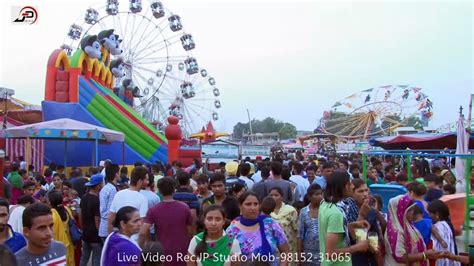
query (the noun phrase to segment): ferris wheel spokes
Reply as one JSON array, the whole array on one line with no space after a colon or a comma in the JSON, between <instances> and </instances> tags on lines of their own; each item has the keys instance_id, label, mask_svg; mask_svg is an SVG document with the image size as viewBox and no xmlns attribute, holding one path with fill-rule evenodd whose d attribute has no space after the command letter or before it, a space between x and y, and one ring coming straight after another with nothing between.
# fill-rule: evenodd
<instances>
[{"instance_id":1,"label":"ferris wheel spokes","mask_svg":"<svg viewBox=\"0 0 474 266\"><path fill-rule=\"evenodd\" d=\"M320 121L319 127L322 131L339 137L348 138L359 138L366 139L371 136L384 135L390 133L397 127L414 123L419 126L422 125L416 120L409 120L418 115L423 118L426 124L432 115L432 104L427 95L421 92L421 88L404 85L387 85L385 86L373 87L351 95L335 103L329 111L324 112L323 117Z\"/></svg>"},{"instance_id":2,"label":"ferris wheel spokes","mask_svg":"<svg viewBox=\"0 0 474 266\"><path fill-rule=\"evenodd\" d=\"M140 45L136 47L137 53L136 51L137 57L138 59L152 55L164 49L167 49L169 46L174 45L179 42L179 35L175 35L165 39L156 41L156 39L151 39L151 40L147 45L142 48L139 49ZM147 52L149 53L145 53L145 51Z\"/></svg>"},{"instance_id":3,"label":"ferris wheel spokes","mask_svg":"<svg viewBox=\"0 0 474 266\"><path fill-rule=\"evenodd\" d=\"M201 119L204 124L213 119L219 119L216 110L222 106L217 97L221 94L219 89L215 87L215 79L208 75L207 70L199 68L198 61L190 54L196 46L192 35L184 30L181 17L166 9L159 0L151 0L150 4L144 6L140 0L130 0L118 5L122 0L107 0L107 6L87 9L82 17L78 18L70 28L62 48L71 54L74 49L80 46L81 39L86 35L96 35L105 30L114 30L114 34L119 36L121 54L110 55L110 61L121 59L126 76L119 78L114 78L115 86L126 86L127 90L131 86L140 90L134 90L134 95L139 97L134 98L135 109L147 119L153 122L166 123L166 118L171 112L178 111L182 112L181 119L187 133L195 131L198 127ZM123 80L131 80L131 85L124 84Z\"/></svg>"},{"instance_id":4,"label":"ferris wheel spokes","mask_svg":"<svg viewBox=\"0 0 474 266\"><path fill-rule=\"evenodd\" d=\"M133 42L135 38L141 30L141 26L144 21L146 20L148 12L150 11L150 7L147 8L147 9L141 18L141 19L137 27L135 29L136 17L135 15L133 18L133 23L130 40L129 41L129 45L127 46L130 50L133 47L135 47L134 51L139 44L140 44L141 40L141 38L138 39L138 43L134 46L133 43ZM147 23L146 27L145 28L142 32L142 33L141 37L143 35L146 29L148 29L149 25L153 23Z\"/></svg>"}]
</instances>

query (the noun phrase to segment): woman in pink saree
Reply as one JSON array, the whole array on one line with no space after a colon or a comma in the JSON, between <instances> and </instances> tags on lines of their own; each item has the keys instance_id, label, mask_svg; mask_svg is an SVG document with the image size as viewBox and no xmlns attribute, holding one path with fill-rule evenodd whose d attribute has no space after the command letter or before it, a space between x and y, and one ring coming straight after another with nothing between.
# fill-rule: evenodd
<instances>
[{"instance_id":1,"label":"woman in pink saree","mask_svg":"<svg viewBox=\"0 0 474 266\"><path fill-rule=\"evenodd\" d=\"M394 266L401 265L405 266L407 265L428 266L428 260L435 260L440 257L441 254L432 250L427 250L421 234L412 224L407 218L407 214L412 210L414 203L407 195L400 195L389 200L387 228L385 235L385 245L386 249L385 262L384 264Z\"/></svg>"}]
</instances>

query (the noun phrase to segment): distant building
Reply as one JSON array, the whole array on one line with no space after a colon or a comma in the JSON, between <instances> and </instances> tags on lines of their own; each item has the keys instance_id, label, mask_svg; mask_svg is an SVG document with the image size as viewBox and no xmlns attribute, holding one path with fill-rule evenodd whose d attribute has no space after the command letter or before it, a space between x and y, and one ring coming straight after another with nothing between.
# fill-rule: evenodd
<instances>
[{"instance_id":1,"label":"distant building","mask_svg":"<svg viewBox=\"0 0 474 266\"><path fill-rule=\"evenodd\" d=\"M255 144L271 144L280 141L280 137L278 132L274 132L270 133L262 133L246 134L242 135L245 142Z\"/></svg>"}]
</instances>

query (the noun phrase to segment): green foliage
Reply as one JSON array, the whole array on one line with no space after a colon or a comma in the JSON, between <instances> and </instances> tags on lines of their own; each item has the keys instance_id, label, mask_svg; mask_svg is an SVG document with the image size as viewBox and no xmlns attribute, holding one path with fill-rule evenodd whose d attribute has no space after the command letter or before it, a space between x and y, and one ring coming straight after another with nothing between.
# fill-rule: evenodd
<instances>
[{"instance_id":1,"label":"green foliage","mask_svg":"<svg viewBox=\"0 0 474 266\"><path fill-rule=\"evenodd\" d=\"M283 122L275 119L271 117L268 117L260 121L255 119L251 121L252 125L253 133L275 133L275 132L279 133L280 139L296 138L297 130L295 126L290 123ZM243 133L248 134L250 131L249 123L242 123L240 122L233 126L233 130L234 138L241 139L243 135Z\"/></svg>"},{"instance_id":2,"label":"green foliage","mask_svg":"<svg viewBox=\"0 0 474 266\"><path fill-rule=\"evenodd\" d=\"M419 116L411 116L413 117L409 117L406 122L406 126L410 126L416 128L414 129L421 130L423 127L423 125L421 120Z\"/></svg>"}]
</instances>

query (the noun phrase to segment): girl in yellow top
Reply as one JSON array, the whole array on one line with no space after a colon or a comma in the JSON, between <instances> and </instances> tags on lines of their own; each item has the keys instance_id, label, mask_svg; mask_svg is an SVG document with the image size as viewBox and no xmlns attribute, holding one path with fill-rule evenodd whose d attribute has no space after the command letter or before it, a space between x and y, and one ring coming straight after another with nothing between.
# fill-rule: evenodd
<instances>
[{"instance_id":1,"label":"girl in yellow top","mask_svg":"<svg viewBox=\"0 0 474 266\"><path fill-rule=\"evenodd\" d=\"M70 236L68 223L72 216L71 210L67 207L63 207L63 196L61 192L51 191L48 196L49 203L51 207L53 220L54 224L53 228L54 234L54 240L61 242L65 245L67 253L66 252L67 262L68 266L75 266L74 246Z\"/></svg>"},{"instance_id":2,"label":"girl in yellow top","mask_svg":"<svg viewBox=\"0 0 474 266\"><path fill-rule=\"evenodd\" d=\"M271 214L271 217L281 226L285 233L288 239L290 250L294 255L297 250L297 228L298 214L296 210L293 206L285 204L283 201L283 190L279 187L274 187L270 189L269 194L276 202L276 206L274 210Z\"/></svg>"}]
</instances>

